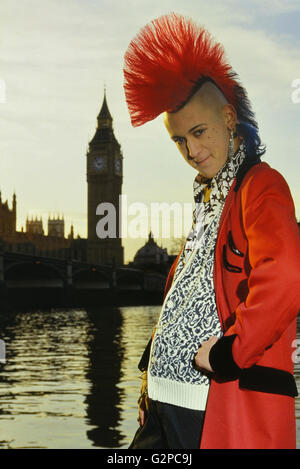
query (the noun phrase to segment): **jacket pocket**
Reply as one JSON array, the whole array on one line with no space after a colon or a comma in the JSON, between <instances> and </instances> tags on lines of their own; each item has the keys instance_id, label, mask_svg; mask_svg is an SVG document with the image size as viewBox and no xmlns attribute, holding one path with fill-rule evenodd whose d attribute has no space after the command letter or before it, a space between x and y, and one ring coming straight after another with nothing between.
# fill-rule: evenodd
<instances>
[{"instance_id":1,"label":"jacket pocket","mask_svg":"<svg viewBox=\"0 0 300 469\"><path fill-rule=\"evenodd\" d=\"M230 229L227 236L227 243L223 245L223 249L222 254L223 262L225 269L231 272L236 273L241 273L244 269L239 265L235 264L241 264L241 260L244 256L243 252L237 248L233 238L232 232ZM233 260L229 260L231 257Z\"/></svg>"}]
</instances>

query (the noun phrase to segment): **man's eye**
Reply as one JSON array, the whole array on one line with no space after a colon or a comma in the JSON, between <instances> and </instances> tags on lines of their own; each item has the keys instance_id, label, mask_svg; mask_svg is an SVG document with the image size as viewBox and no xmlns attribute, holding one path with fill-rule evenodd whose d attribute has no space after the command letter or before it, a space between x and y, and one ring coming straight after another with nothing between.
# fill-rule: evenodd
<instances>
[{"instance_id":1,"label":"man's eye","mask_svg":"<svg viewBox=\"0 0 300 469\"><path fill-rule=\"evenodd\" d=\"M195 131L194 134L195 136L199 136L203 134L206 129L199 129Z\"/></svg>"},{"instance_id":2,"label":"man's eye","mask_svg":"<svg viewBox=\"0 0 300 469\"><path fill-rule=\"evenodd\" d=\"M178 138L175 140L175 144L176 143L180 145L184 143L184 138Z\"/></svg>"}]
</instances>

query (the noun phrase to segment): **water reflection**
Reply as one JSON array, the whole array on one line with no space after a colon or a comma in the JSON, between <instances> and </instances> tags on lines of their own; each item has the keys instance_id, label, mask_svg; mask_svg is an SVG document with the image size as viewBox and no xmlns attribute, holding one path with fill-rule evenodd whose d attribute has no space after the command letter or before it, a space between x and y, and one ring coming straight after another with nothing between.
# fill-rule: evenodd
<instances>
[{"instance_id":1,"label":"water reflection","mask_svg":"<svg viewBox=\"0 0 300 469\"><path fill-rule=\"evenodd\" d=\"M72 439L73 435L80 431L84 433L85 428L84 419L86 414L83 402L84 397L88 392L89 384L85 376L89 366L89 360L87 348L89 329L86 312L82 311L74 311L70 312L58 311L42 312L36 311L2 316L1 338L6 341L6 364L1 366L0 383L0 404L1 412L0 443L2 447L63 447L69 445L76 448L76 443L83 444Z\"/></svg>"},{"instance_id":2,"label":"water reflection","mask_svg":"<svg viewBox=\"0 0 300 469\"><path fill-rule=\"evenodd\" d=\"M89 392L84 402L87 404L86 412L87 416L86 421L95 428L87 431L87 438L92 441L94 446L101 447L115 448L120 446L124 438L120 431L119 427L121 419L121 411L124 399L125 391L119 388L118 384L123 376L122 368L122 364L124 357L124 348L121 344L121 339L123 322L120 310L116 308L97 310L90 309L86 312L89 323L89 334L87 347L89 359L89 368L86 374L86 378L90 385Z\"/></svg>"},{"instance_id":3,"label":"water reflection","mask_svg":"<svg viewBox=\"0 0 300 469\"><path fill-rule=\"evenodd\" d=\"M6 341L6 363L1 365L0 382L0 448L127 448L137 428L137 399L141 382L137 364L159 314L160 306L103 308L96 309L35 311L1 314L0 319L0 338ZM297 447L300 447L300 396L296 400L297 430ZM295 374L299 390L300 376L300 362L295 367Z\"/></svg>"}]
</instances>

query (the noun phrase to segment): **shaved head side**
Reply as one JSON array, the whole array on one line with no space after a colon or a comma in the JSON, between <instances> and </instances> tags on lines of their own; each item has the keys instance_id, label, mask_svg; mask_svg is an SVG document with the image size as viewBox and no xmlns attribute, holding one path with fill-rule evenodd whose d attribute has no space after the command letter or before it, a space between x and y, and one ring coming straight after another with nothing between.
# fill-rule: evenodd
<instances>
[{"instance_id":1,"label":"shaved head side","mask_svg":"<svg viewBox=\"0 0 300 469\"><path fill-rule=\"evenodd\" d=\"M194 107L199 107L208 111L213 114L218 118L222 118L222 112L225 105L227 105L234 109L232 105L231 106L222 92L215 84L210 81L207 81L200 87L180 109L184 109L188 105ZM168 116L171 116L179 112L178 110L170 112L164 112L164 119L165 125L168 120Z\"/></svg>"},{"instance_id":2,"label":"shaved head side","mask_svg":"<svg viewBox=\"0 0 300 469\"><path fill-rule=\"evenodd\" d=\"M163 118L166 127L169 131L169 121L173 121L176 115L180 115L184 118L189 111L187 110L193 109L195 110L200 109L214 116L217 121L220 120L226 121L226 124L231 124L232 116L229 119L224 117L229 108L232 115L235 124L237 120L236 110L228 101L220 89L215 84L210 81L207 81L200 87L180 109L180 110L168 112L164 112Z\"/></svg>"},{"instance_id":3,"label":"shaved head side","mask_svg":"<svg viewBox=\"0 0 300 469\"><path fill-rule=\"evenodd\" d=\"M228 104L227 100L219 88L214 84L210 82L205 82L195 93L190 100L200 101L198 102L208 109L211 109L218 113L222 110L224 105Z\"/></svg>"}]
</instances>

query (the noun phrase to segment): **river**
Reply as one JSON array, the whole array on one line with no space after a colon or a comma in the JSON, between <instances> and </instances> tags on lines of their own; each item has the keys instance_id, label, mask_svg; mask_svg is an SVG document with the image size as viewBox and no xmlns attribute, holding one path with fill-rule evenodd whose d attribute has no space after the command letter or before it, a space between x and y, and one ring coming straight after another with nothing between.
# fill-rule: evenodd
<instances>
[{"instance_id":1,"label":"river","mask_svg":"<svg viewBox=\"0 0 300 469\"><path fill-rule=\"evenodd\" d=\"M12 312L0 315L0 338L6 342L6 361L0 365L0 448L37 448L66 449L127 448L137 428L137 400L141 383L137 364L147 342L160 311L160 306L141 306L137 307L114 307L87 309ZM297 434L297 448L300 448L300 397L296 397ZM295 373L298 389L300 391L300 363L295 364ZM300 345L300 336L298 327L298 342Z\"/></svg>"}]
</instances>

